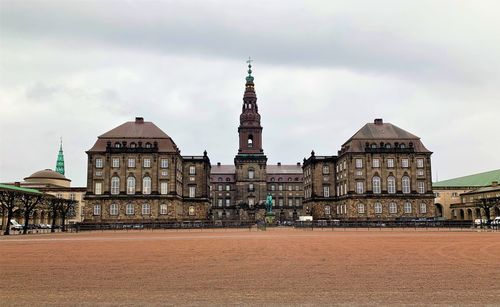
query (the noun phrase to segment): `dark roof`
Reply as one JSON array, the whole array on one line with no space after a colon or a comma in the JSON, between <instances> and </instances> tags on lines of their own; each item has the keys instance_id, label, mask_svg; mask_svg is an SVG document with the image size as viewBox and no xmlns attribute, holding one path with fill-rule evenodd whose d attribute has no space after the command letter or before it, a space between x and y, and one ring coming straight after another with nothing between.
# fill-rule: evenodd
<instances>
[{"instance_id":1,"label":"dark roof","mask_svg":"<svg viewBox=\"0 0 500 307\"><path fill-rule=\"evenodd\" d=\"M24 179L24 180L31 179L55 179L59 180L72 181L63 175L50 169L46 169L44 170L40 170L25 178Z\"/></svg>"},{"instance_id":2,"label":"dark roof","mask_svg":"<svg viewBox=\"0 0 500 307\"><path fill-rule=\"evenodd\" d=\"M301 165L297 165L295 164L293 165L267 165L266 169L266 173L269 174L301 174L303 173Z\"/></svg>"},{"instance_id":3,"label":"dark roof","mask_svg":"<svg viewBox=\"0 0 500 307\"><path fill-rule=\"evenodd\" d=\"M220 165L216 164L218 165L212 165L211 168L211 174L234 174L235 172L235 166L233 165Z\"/></svg>"},{"instance_id":4,"label":"dark roof","mask_svg":"<svg viewBox=\"0 0 500 307\"><path fill-rule=\"evenodd\" d=\"M450 179L437 182L433 183L433 188L452 187L482 187L490 185L495 181L500 182L500 169L496 170L485 172L471 175Z\"/></svg>"},{"instance_id":5,"label":"dark roof","mask_svg":"<svg viewBox=\"0 0 500 307\"><path fill-rule=\"evenodd\" d=\"M136 118L136 121L127 122L99 136L97 141L89 151L94 152L102 152L106 151L107 142L126 141L129 143L136 142L134 143L142 142L144 143L148 141L152 142L155 141L158 143L158 151L163 152L177 152L178 148L172 139L164 132L153 123L145 121L141 118Z\"/></svg>"},{"instance_id":6,"label":"dark roof","mask_svg":"<svg viewBox=\"0 0 500 307\"><path fill-rule=\"evenodd\" d=\"M500 192L500 185L496 184L498 185L492 185L484 187L479 188L468 192L463 193L460 195L466 195L482 193L491 192Z\"/></svg>"},{"instance_id":7,"label":"dark roof","mask_svg":"<svg viewBox=\"0 0 500 307\"><path fill-rule=\"evenodd\" d=\"M393 143L396 141L400 143L406 143L406 148L410 147L408 142L412 142L415 152L420 152L431 153L422 143L419 137L413 134L390 123L383 123L382 119L377 119L372 123L367 123L342 145L342 153L347 152L365 152L366 142L379 144L380 142L389 143Z\"/></svg>"}]
</instances>

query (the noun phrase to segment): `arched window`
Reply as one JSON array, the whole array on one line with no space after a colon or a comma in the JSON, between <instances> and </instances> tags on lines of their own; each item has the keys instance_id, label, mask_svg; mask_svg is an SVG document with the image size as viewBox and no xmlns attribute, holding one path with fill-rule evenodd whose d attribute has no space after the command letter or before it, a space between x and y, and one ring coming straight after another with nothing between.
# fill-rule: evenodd
<instances>
[{"instance_id":1,"label":"arched window","mask_svg":"<svg viewBox=\"0 0 500 307\"><path fill-rule=\"evenodd\" d=\"M121 146L122 145L118 142L116 142L114 146L116 147L114 148L120 148Z\"/></svg>"},{"instance_id":2,"label":"arched window","mask_svg":"<svg viewBox=\"0 0 500 307\"><path fill-rule=\"evenodd\" d=\"M411 214L412 212L412 204L409 202L405 202L404 207L404 213L407 214Z\"/></svg>"},{"instance_id":3,"label":"arched window","mask_svg":"<svg viewBox=\"0 0 500 307\"><path fill-rule=\"evenodd\" d=\"M247 146L250 148L253 147L253 135L249 135L247 142Z\"/></svg>"},{"instance_id":4,"label":"arched window","mask_svg":"<svg viewBox=\"0 0 500 307\"><path fill-rule=\"evenodd\" d=\"M128 203L126 206L126 214L129 215L133 215L134 213L134 205L132 203Z\"/></svg>"},{"instance_id":5,"label":"arched window","mask_svg":"<svg viewBox=\"0 0 500 307\"><path fill-rule=\"evenodd\" d=\"M389 202L389 213L394 214L398 213L397 212L397 204L395 202L391 202L390 204Z\"/></svg>"},{"instance_id":6,"label":"arched window","mask_svg":"<svg viewBox=\"0 0 500 307\"><path fill-rule=\"evenodd\" d=\"M220 182L224 181L223 180L222 177L219 177L218 180Z\"/></svg>"},{"instance_id":7,"label":"arched window","mask_svg":"<svg viewBox=\"0 0 500 307\"><path fill-rule=\"evenodd\" d=\"M325 209L324 212L325 210L325 215L330 215L331 213L331 208L328 204L326 207L325 205Z\"/></svg>"},{"instance_id":8,"label":"arched window","mask_svg":"<svg viewBox=\"0 0 500 307\"><path fill-rule=\"evenodd\" d=\"M118 205L116 204L111 204L109 209L110 215L118 215Z\"/></svg>"},{"instance_id":9,"label":"arched window","mask_svg":"<svg viewBox=\"0 0 500 307\"><path fill-rule=\"evenodd\" d=\"M137 143L134 142L130 143L130 148L136 148L136 144Z\"/></svg>"},{"instance_id":10,"label":"arched window","mask_svg":"<svg viewBox=\"0 0 500 307\"><path fill-rule=\"evenodd\" d=\"M115 195L119 194L120 177L114 176L111 178L111 194Z\"/></svg>"},{"instance_id":11,"label":"arched window","mask_svg":"<svg viewBox=\"0 0 500 307\"><path fill-rule=\"evenodd\" d=\"M376 202L374 205L374 210L375 214L381 214L382 212L382 204L380 202Z\"/></svg>"},{"instance_id":12,"label":"arched window","mask_svg":"<svg viewBox=\"0 0 500 307\"><path fill-rule=\"evenodd\" d=\"M127 194L135 194L136 186L136 182L135 177L131 176L127 178Z\"/></svg>"},{"instance_id":13,"label":"arched window","mask_svg":"<svg viewBox=\"0 0 500 307\"><path fill-rule=\"evenodd\" d=\"M376 176L375 175L372 179L372 183L373 193L376 194L380 194L381 192L381 181L380 177Z\"/></svg>"},{"instance_id":14,"label":"arched window","mask_svg":"<svg viewBox=\"0 0 500 307\"><path fill-rule=\"evenodd\" d=\"M151 212L150 204L146 203L142 205L142 215L149 215Z\"/></svg>"},{"instance_id":15,"label":"arched window","mask_svg":"<svg viewBox=\"0 0 500 307\"><path fill-rule=\"evenodd\" d=\"M407 176L403 176L402 179L402 192L405 193L410 193L410 178Z\"/></svg>"},{"instance_id":16,"label":"arched window","mask_svg":"<svg viewBox=\"0 0 500 307\"><path fill-rule=\"evenodd\" d=\"M152 144L148 142L145 144L145 148L151 148L152 146Z\"/></svg>"},{"instance_id":17,"label":"arched window","mask_svg":"<svg viewBox=\"0 0 500 307\"><path fill-rule=\"evenodd\" d=\"M358 209L358 213L360 214L364 214L365 212L365 205L361 203L359 203L357 207Z\"/></svg>"},{"instance_id":18,"label":"arched window","mask_svg":"<svg viewBox=\"0 0 500 307\"><path fill-rule=\"evenodd\" d=\"M406 145L403 143L401 143L400 146L400 148L404 149L405 147L406 149Z\"/></svg>"},{"instance_id":19,"label":"arched window","mask_svg":"<svg viewBox=\"0 0 500 307\"><path fill-rule=\"evenodd\" d=\"M143 178L143 194L151 194L151 178L148 176L147 176Z\"/></svg>"},{"instance_id":20,"label":"arched window","mask_svg":"<svg viewBox=\"0 0 500 307\"><path fill-rule=\"evenodd\" d=\"M387 179L387 183L388 193L392 194L396 193L396 181L394 176L389 176Z\"/></svg>"}]
</instances>

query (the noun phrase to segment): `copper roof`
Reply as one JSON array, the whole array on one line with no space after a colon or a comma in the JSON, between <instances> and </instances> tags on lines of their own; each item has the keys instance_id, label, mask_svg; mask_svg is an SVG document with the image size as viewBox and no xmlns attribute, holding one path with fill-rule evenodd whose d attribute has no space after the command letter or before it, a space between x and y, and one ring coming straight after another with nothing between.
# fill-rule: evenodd
<instances>
[{"instance_id":1,"label":"copper roof","mask_svg":"<svg viewBox=\"0 0 500 307\"><path fill-rule=\"evenodd\" d=\"M178 148L172 139L164 132L153 123L145 121L141 118L136 118L136 121L127 122L99 136L98 139L94 145L89 151L94 152L96 151L101 152L106 151L106 148L108 141L115 142L127 141L127 143L136 142L134 143L142 142L144 143L148 141L152 142L155 141L158 143L158 152L177 152Z\"/></svg>"}]
</instances>

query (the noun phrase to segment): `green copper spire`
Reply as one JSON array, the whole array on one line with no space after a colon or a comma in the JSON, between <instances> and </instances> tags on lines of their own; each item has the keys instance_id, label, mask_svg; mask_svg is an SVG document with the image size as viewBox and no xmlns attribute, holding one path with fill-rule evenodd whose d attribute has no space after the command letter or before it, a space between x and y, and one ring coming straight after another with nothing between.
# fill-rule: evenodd
<instances>
[{"instance_id":1,"label":"green copper spire","mask_svg":"<svg viewBox=\"0 0 500 307\"><path fill-rule=\"evenodd\" d=\"M64 158L62 146L62 139L61 137L60 143L60 147L57 159L56 166L56 172L57 172L63 175L65 174Z\"/></svg>"},{"instance_id":2,"label":"green copper spire","mask_svg":"<svg viewBox=\"0 0 500 307\"><path fill-rule=\"evenodd\" d=\"M247 61L246 61L248 64L248 76L246 77L246 81L249 82L253 82L254 78L251 74L252 72L251 67L252 67L251 63L253 60L249 57Z\"/></svg>"}]
</instances>

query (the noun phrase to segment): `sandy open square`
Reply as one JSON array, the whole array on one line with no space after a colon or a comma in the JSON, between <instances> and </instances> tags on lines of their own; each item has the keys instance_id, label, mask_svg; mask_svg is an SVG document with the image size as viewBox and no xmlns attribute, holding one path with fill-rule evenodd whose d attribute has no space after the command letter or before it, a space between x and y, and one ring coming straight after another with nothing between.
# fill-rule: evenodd
<instances>
[{"instance_id":1,"label":"sandy open square","mask_svg":"<svg viewBox=\"0 0 500 307\"><path fill-rule=\"evenodd\" d=\"M456 305L500 304L500 232L400 231L312 231L288 229L274 229L266 231L231 230L225 231L204 230L180 231L95 232L89 233L0 237L0 305L87 305L281 305L322 305L403 304L418 305L439 304Z\"/></svg>"}]
</instances>

